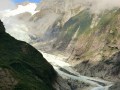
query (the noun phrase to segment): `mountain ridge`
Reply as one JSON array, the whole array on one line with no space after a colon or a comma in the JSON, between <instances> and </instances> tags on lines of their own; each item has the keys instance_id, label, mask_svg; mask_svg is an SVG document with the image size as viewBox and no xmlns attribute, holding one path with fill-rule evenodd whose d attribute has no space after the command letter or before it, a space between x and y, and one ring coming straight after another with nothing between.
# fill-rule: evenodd
<instances>
[{"instance_id":1,"label":"mountain ridge","mask_svg":"<svg viewBox=\"0 0 120 90\"><path fill-rule=\"evenodd\" d=\"M28 44L24 42L20 41L18 41L14 38L9 35L10 34L5 33L5 29L2 22L0 22L0 49L1 47L0 54L1 58L0 59L0 76L4 78L0 78L0 90L36 90L54 90L54 88L52 86L52 81L53 83L56 76L56 73L53 68L43 57L41 53L34 48Z\"/></svg>"}]
</instances>

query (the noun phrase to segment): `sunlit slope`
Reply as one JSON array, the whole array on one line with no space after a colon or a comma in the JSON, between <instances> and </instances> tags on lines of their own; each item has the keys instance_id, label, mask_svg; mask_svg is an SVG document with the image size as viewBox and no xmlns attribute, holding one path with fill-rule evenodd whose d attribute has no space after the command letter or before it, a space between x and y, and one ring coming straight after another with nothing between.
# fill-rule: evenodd
<instances>
[{"instance_id":1,"label":"sunlit slope","mask_svg":"<svg viewBox=\"0 0 120 90\"><path fill-rule=\"evenodd\" d=\"M72 62L71 64L75 65L76 69L82 74L90 76L94 76L103 78L112 79L111 77L114 77L118 79L119 75L119 70L118 72L119 66L119 60L120 42L120 34L119 30L120 22L120 11L119 9L116 9L112 10L106 11L98 15L99 14L92 14L88 12L85 10L81 12L73 17L64 25L62 33L60 34L53 47L54 47L58 50L60 50L64 52L71 53L70 56L70 62ZM115 73L116 71L116 75Z\"/></svg>"}]
</instances>

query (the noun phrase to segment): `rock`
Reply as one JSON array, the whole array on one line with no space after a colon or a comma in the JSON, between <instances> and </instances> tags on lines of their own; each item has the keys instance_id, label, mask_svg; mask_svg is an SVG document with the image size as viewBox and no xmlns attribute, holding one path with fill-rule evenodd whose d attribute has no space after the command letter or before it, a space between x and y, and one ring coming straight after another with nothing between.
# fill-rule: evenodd
<instances>
[{"instance_id":1,"label":"rock","mask_svg":"<svg viewBox=\"0 0 120 90\"><path fill-rule=\"evenodd\" d=\"M114 85L109 88L109 90L120 90L120 82L116 82Z\"/></svg>"}]
</instances>

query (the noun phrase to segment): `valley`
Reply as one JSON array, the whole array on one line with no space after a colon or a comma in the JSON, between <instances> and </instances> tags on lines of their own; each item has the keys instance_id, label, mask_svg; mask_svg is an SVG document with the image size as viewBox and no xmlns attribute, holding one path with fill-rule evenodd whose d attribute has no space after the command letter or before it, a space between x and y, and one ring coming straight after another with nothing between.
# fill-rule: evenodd
<instances>
[{"instance_id":1,"label":"valley","mask_svg":"<svg viewBox=\"0 0 120 90\"><path fill-rule=\"evenodd\" d=\"M110 88L114 83L107 81L102 80L96 77L97 78L83 76L79 74L79 73L74 70L72 66L65 62L65 59L68 59L65 57L60 57L53 55L45 53L41 51L39 52L42 52L43 56L45 57L48 62L52 64L54 68L60 76L64 79L69 80L69 79L73 81L77 81L79 82L78 84L81 82L83 82L89 85L87 88L87 86L83 89L82 90L105 90L109 90L109 86ZM82 89L80 89L79 84L77 88L72 87L71 90L80 90ZM88 87L92 89L87 89Z\"/></svg>"},{"instance_id":2,"label":"valley","mask_svg":"<svg viewBox=\"0 0 120 90\"><path fill-rule=\"evenodd\" d=\"M26 42L42 54L45 59L52 65L53 69L49 70L49 66L47 69L50 75L51 70L54 74L57 73L57 77L55 77L52 83L48 82L47 84L50 86L51 90L54 88L57 90L120 90L120 5L116 2L112 5L106 0L106 2L102 2L94 0L90 1L86 0L85 1L77 0L44 0L39 3L22 3L18 5L15 9L6 11L0 12L0 17L3 22L5 26L6 32L16 39L21 41ZM44 73L39 72L43 74L40 78L47 74L46 69L42 68ZM42 64L45 68L47 64L43 65L45 63L39 63L41 67ZM30 64L36 69L38 68L34 66L34 64ZM26 48L22 50L26 53ZM34 60L32 55L30 60ZM43 90L49 90L48 87ZM39 85L36 89L39 90ZM47 81L49 78L47 75ZM35 90L34 88L30 90ZM44 78L46 79L46 75Z\"/></svg>"}]
</instances>

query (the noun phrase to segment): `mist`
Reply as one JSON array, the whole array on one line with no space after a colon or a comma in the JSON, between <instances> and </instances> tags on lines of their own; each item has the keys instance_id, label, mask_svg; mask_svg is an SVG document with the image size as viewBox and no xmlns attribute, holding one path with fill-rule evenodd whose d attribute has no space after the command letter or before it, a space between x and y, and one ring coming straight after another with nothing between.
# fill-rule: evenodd
<instances>
[{"instance_id":1,"label":"mist","mask_svg":"<svg viewBox=\"0 0 120 90\"><path fill-rule=\"evenodd\" d=\"M115 8L120 8L120 0L83 0L85 1L81 0L81 2L84 6L85 5L89 7L91 12L94 13L98 13L102 12L106 10L111 10Z\"/></svg>"},{"instance_id":2,"label":"mist","mask_svg":"<svg viewBox=\"0 0 120 90\"><path fill-rule=\"evenodd\" d=\"M42 0L43 4L44 5L38 6L41 8L47 6L53 7L51 6L55 5L54 6L58 4L58 8L62 9L63 11L66 6L67 8L67 10L72 8L73 9L82 5L82 7L86 7L89 8L92 13L98 13L102 12L106 10L111 10L115 8L120 8L120 0ZM45 5L44 3L45 1ZM65 7L64 5L65 3Z\"/></svg>"},{"instance_id":3,"label":"mist","mask_svg":"<svg viewBox=\"0 0 120 90\"><path fill-rule=\"evenodd\" d=\"M12 1L13 0L0 0L0 11L5 10L12 9L16 6L15 5Z\"/></svg>"}]
</instances>

